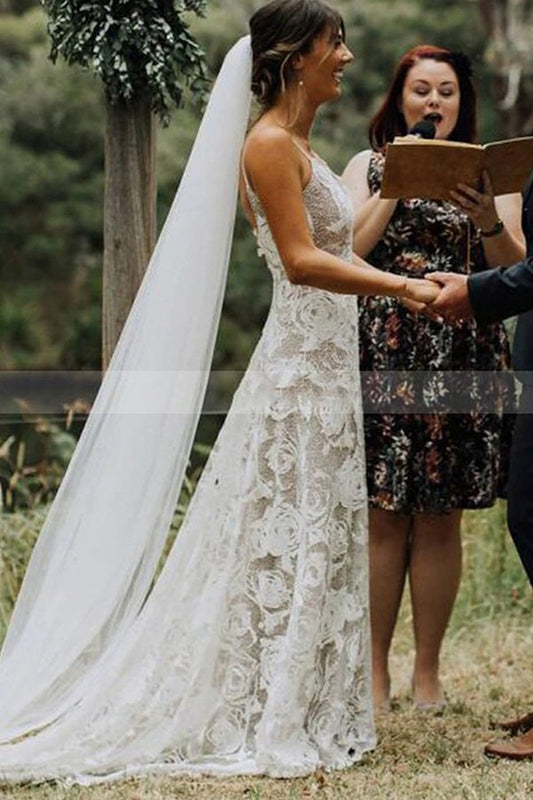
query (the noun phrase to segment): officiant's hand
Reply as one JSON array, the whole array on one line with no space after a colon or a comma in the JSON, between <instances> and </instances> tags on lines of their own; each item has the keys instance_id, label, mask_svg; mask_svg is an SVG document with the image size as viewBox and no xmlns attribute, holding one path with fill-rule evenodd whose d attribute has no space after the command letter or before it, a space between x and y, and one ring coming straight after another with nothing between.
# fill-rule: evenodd
<instances>
[{"instance_id":1,"label":"officiant's hand","mask_svg":"<svg viewBox=\"0 0 533 800\"><path fill-rule=\"evenodd\" d=\"M458 322L464 319L472 316L472 310L469 298L467 282L467 276L462 274L439 272L435 272L426 274L427 279L433 282L440 287L440 292L436 299L431 303L431 307L435 312L440 314L447 322Z\"/></svg>"},{"instance_id":2,"label":"officiant's hand","mask_svg":"<svg viewBox=\"0 0 533 800\"><path fill-rule=\"evenodd\" d=\"M489 173L485 170L483 173L483 187L479 191L465 184L461 183L457 183L457 189L450 192L452 203L467 214L475 226L483 231L489 231L493 229L499 218L496 208L493 189Z\"/></svg>"}]
</instances>

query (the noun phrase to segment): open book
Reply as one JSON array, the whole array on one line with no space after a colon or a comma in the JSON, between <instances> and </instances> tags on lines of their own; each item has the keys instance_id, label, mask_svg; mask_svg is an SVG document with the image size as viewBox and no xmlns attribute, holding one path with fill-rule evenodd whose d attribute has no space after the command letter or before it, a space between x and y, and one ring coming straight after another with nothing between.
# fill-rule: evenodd
<instances>
[{"instance_id":1,"label":"open book","mask_svg":"<svg viewBox=\"0 0 533 800\"><path fill-rule=\"evenodd\" d=\"M387 198L417 197L448 200L450 189L455 189L458 182L466 183L478 189L482 184L482 172L486 169L491 177L493 188L496 195L522 191L527 179L533 168L533 137L519 138L481 145L442 140L432 140L398 137L387 147L381 196Z\"/></svg>"}]
</instances>

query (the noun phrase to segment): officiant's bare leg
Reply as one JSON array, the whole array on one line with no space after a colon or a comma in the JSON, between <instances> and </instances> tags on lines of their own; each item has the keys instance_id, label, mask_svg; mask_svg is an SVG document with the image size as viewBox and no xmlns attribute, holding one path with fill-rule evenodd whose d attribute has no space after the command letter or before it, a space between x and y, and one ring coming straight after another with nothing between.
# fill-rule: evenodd
<instances>
[{"instance_id":1,"label":"officiant's bare leg","mask_svg":"<svg viewBox=\"0 0 533 800\"><path fill-rule=\"evenodd\" d=\"M412 517L378 509L371 509L369 514L370 554L370 608L371 620L374 708L378 712L387 708L390 701L390 679L388 667L388 657L404 586L408 561L409 531Z\"/></svg>"},{"instance_id":2,"label":"officiant's bare leg","mask_svg":"<svg viewBox=\"0 0 533 800\"><path fill-rule=\"evenodd\" d=\"M449 513L440 515L416 514L413 521L409 570L410 587L413 612L413 624L416 650L413 680L414 701L420 707L436 705L445 701L439 679L439 658L441 646L460 583L462 556L460 533L461 510L455 509Z\"/></svg>"}]
</instances>

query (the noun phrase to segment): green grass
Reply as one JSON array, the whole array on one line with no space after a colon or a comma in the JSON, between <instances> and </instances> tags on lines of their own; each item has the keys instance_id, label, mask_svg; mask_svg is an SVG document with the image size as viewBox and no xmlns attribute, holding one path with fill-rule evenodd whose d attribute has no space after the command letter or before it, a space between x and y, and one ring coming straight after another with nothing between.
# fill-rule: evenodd
<instances>
[{"instance_id":1,"label":"green grass","mask_svg":"<svg viewBox=\"0 0 533 800\"><path fill-rule=\"evenodd\" d=\"M266 778L164 778L134 779L92 787L65 787L53 785L0 788L1 800L191 800L512 800L529 800L533 795L533 764L487 760L483 755L483 745L498 734L490 728L491 720L503 719L525 710L531 695L527 695L533 648L533 635L530 627L510 616L497 622L480 621L447 637L442 658L442 676L450 704L440 717L412 710L408 688L412 655L408 622L404 619L400 624L392 659L392 672L399 679L392 712L378 719L379 745L357 768L329 773L319 772L304 779L278 780Z\"/></svg>"},{"instance_id":2,"label":"green grass","mask_svg":"<svg viewBox=\"0 0 533 800\"><path fill-rule=\"evenodd\" d=\"M29 511L12 514L0 513L0 642L3 639L11 611L23 578L26 565L45 517L46 507L37 507Z\"/></svg>"},{"instance_id":3,"label":"green grass","mask_svg":"<svg viewBox=\"0 0 533 800\"><path fill-rule=\"evenodd\" d=\"M449 702L441 717L413 710L409 690L413 658L410 608L407 599L403 604L391 660L393 683L393 711L378 718L379 746L353 769L329 773L319 772L306 778L290 780L259 778L166 778L136 779L87 788L52 785L0 788L0 800L169 800L305 800L494 800L529 800L533 795L533 762L488 761L483 755L483 744L498 735L491 728L491 722L531 710L531 666L533 654L532 594L505 527L505 507L501 503L492 510L466 513L464 524L464 572L462 586L442 653L442 680ZM43 517L42 509L26 514L0 516L0 577L2 613L6 619L14 586L19 579L32 542Z\"/></svg>"},{"instance_id":4,"label":"green grass","mask_svg":"<svg viewBox=\"0 0 533 800\"><path fill-rule=\"evenodd\" d=\"M505 503L501 502L491 509L474 512L465 512L463 524L463 580L450 625L450 632L458 631L480 620L493 620L510 615L528 624L533 610L532 596L528 582L506 527L505 516ZM32 548L46 513L46 507L36 507L30 511L11 514L0 514L0 642L3 637L6 625ZM175 535L193 487L191 482L184 489L174 521L170 542ZM409 620L410 612L408 604L404 603L402 614Z\"/></svg>"},{"instance_id":5,"label":"green grass","mask_svg":"<svg viewBox=\"0 0 533 800\"><path fill-rule=\"evenodd\" d=\"M494 619L502 615L511 614L521 616L527 623L531 623L531 614L533 610L531 589L506 525L506 504L500 501L494 508L481 511L466 511L463 520L463 579L451 624L451 630L459 629L474 620L483 619Z\"/></svg>"}]
</instances>

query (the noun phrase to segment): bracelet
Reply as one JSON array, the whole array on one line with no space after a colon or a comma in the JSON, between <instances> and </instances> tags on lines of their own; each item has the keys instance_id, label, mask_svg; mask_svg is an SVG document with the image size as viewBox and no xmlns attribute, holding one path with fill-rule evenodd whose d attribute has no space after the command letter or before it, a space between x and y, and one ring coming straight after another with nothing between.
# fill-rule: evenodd
<instances>
[{"instance_id":1,"label":"bracelet","mask_svg":"<svg viewBox=\"0 0 533 800\"><path fill-rule=\"evenodd\" d=\"M401 299L407 297L408 281L409 280L406 276L403 281L403 283L402 287L397 289L398 290L394 290L395 293L390 296L396 297Z\"/></svg>"},{"instance_id":2,"label":"bracelet","mask_svg":"<svg viewBox=\"0 0 533 800\"><path fill-rule=\"evenodd\" d=\"M486 238L490 238L495 236L499 234L503 231L504 227L504 222L499 218L494 225L490 230L486 231L480 229L480 233L482 237Z\"/></svg>"}]
</instances>

